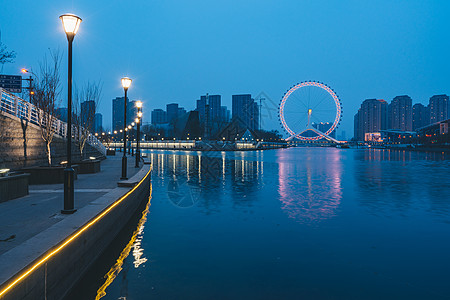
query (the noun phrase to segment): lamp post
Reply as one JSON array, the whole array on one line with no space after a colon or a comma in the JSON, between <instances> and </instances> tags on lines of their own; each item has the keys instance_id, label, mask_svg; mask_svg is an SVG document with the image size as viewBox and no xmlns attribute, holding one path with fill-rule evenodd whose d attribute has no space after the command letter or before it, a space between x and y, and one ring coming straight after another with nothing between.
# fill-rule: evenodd
<instances>
[{"instance_id":1,"label":"lamp post","mask_svg":"<svg viewBox=\"0 0 450 300\"><path fill-rule=\"evenodd\" d=\"M132 139L134 135L133 133L133 129L135 125L134 121L133 123L132 121L131 126L129 126L130 134L129 133L130 148L129 150L131 151L131 155L133 158L134 154L134 150L132 142L133 141Z\"/></svg>"},{"instance_id":2,"label":"lamp post","mask_svg":"<svg viewBox=\"0 0 450 300\"><path fill-rule=\"evenodd\" d=\"M132 144L131 145L132 130L132 126L130 125L128 125L127 129L127 133L128 141L130 141L128 149L128 154L131 154Z\"/></svg>"},{"instance_id":3,"label":"lamp post","mask_svg":"<svg viewBox=\"0 0 450 300\"><path fill-rule=\"evenodd\" d=\"M137 101L136 104L137 110L138 108L137 117L135 121L137 125L137 136L136 140L137 142L136 146L135 163L135 167L138 168L139 168L140 155L140 126L142 115L142 103L141 101Z\"/></svg>"},{"instance_id":4,"label":"lamp post","mask_svg":"<svg viewBox=\"0 0 450 300\"><path fill-rule=\"evenodd\" d=\"M61 212L64 214L71 214L75 212L74 205L74 170L72 167L71 145L72 141L72 43L82 21L80 17L72 14L65 14L60 16L68 41L68 97L67 130L66 134L67 138L67 164L64 173L64 208Z\"/></svg>"},{"instance_id":5,"label":"lamp post","mask_svg":"<svg viewBox=\"0 0 450 300\"><path fill-rule=\"evenodd\" d=\"M29 88L28 86L29 92L29 102L32 103L32 95L34 95L33 86L32 81L33 83L33 79L31 75L30 75L28 79L21 79L24 80L29 81ZM22 68L21 71L23 73L28 73L33 74L37 79L37 75L33 72L25 68Z\"/></svg>"},{"instance_id":6,"label":"lamp post","mask_svg":"<svg viewBox=\"0 0 450 300\"><path fill-rule=\"evenodd\" d=\"M131 79L127 77L125 77L120 80L124 89L125 98L124 101L124 130L123 128L124 139L123 137L124 147L123 145L124 150L122 160L122 175L121 180L125 180L128 179L127 176L127 166L126 147L126 143L127 135L126 137L127 131L127 124L126 126L127 120L127 91L131 84Z\"/></svg>"}]
</instances>

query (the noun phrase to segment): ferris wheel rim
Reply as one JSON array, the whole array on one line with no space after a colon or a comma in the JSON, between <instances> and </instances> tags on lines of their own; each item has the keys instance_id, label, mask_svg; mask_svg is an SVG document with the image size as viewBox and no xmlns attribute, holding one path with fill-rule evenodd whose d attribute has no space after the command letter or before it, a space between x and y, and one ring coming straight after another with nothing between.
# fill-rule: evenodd
<instances>
[{"instance_id":1,"label":"ferris wheel rim","mask_svg":"<svg viewBox=\"0 0 450 300\"><path fill-rule=\"evenodd\" d=\"M298 133L294 132L287 124L284 116L284 107L290 95L297 90L304 87L312 86L320 88L328 93L332 98L335 104L336 112L335 120L332 125L324 134L328 135L334 131L337 127L341 119L342 113L342 107L340 99L331 87L321 82L311 81L304 81L297 84L292 87L286 92L281 100L279 107L279 116L281 124L290 136L289 139L294 138L298 138L302 140L314 141L322 138L321 134L315 137L305 137L300 135L309 129L306 129Z\"/></svg>"}]
</instances>

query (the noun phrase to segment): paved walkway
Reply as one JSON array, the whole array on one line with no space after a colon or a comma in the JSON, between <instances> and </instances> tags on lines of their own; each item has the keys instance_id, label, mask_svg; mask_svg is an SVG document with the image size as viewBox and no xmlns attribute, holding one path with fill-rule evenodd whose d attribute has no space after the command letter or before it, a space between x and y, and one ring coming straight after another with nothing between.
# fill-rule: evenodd
<instances>
[{"instance_id":1,"label":"paved walkway","mask_svg":"<svg viewBox=\"0 0 450 300\"><path fill-rule=\"evenodd\" d=\"M60 211L63 207L63 184L55 184L53 185L30 185L29 190L29 195L24 197L0 203L0 255L13 248L46 229L68 216L60 213ZM115 156L110 156L105 160L101 162L101 172L93 174L80 174L75 182L75 208L78 209L84 206L117 187L117 183L120 179L121 175L121 163L122 153L117 152ZM136 174L139 169L134 167L135 163L135 157L128 156L128 179Z\"/></svg>"}]
</instances>

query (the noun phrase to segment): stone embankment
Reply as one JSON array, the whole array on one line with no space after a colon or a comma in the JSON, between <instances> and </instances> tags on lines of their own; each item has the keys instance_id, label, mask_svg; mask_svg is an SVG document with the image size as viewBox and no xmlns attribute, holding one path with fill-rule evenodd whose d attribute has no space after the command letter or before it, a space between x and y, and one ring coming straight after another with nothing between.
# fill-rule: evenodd
<instances>
[{"instance_id":1,"label":"stone embankment","mask_svg":"<svg viewBox=\"0 0 450 300\"><path fill-rule=\"evenodd\" d=\"M23 167L40 166L48 165L47 155L45 150L46 146L44 141L41 136L41 129L37 126L30 123L26 123L18 118L13 116L7 116L0 113L0 168L18 169ZM66 160L66 141L58 135L55 135L51 144L52 164L58 164L62 161ZM93 156L98 157L102 155L96 149L88 144L85 145L85 157ZM72 147L72 160L76 161L81 159L77 145L73 142Z\"/></svg>"}]
</instances>

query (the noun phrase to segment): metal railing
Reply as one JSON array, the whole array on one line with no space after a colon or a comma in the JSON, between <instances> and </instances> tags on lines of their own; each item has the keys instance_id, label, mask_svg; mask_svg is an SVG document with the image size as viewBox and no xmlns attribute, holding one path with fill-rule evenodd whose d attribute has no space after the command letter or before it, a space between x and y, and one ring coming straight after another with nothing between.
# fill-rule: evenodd
<instances>
[{"instance_id":1,"label":"metal railing","mask_svg":"<svg viewBox=\"0 0 450 300\"><path fill-rule=\"evenodd\" d=\"M11 115L23 120L27 120L29 122L38 126L40 126L40 122L39 117L38 108L32 104L17 96L8 92L0 87L0 112ZM67 123L62 121L57 118L53 118L52 129L59 137L66 138L67 130ZM98 150L101 154L106 155L106 149L103 145L93 134L89 134L87 141L87 143ZM72 125L72 131L76 141L78 137L78 131L76 126ZM44 127L48 125L43 122Z\"/></svg>"}]
</instances>

